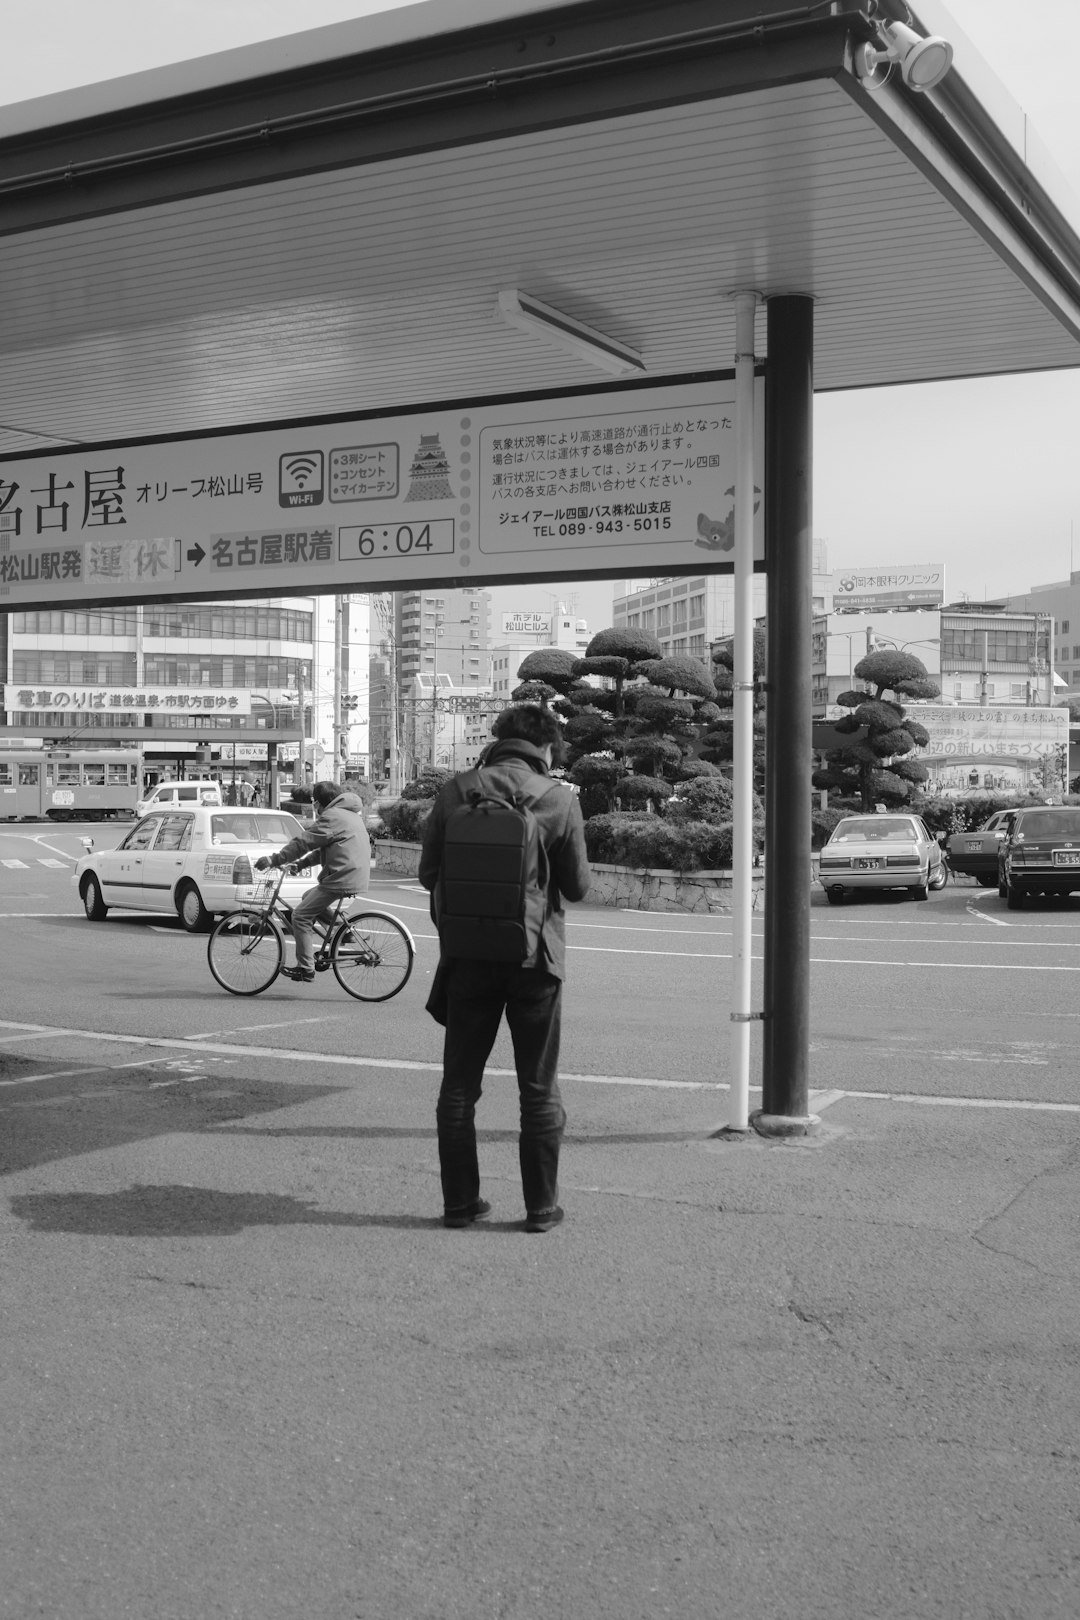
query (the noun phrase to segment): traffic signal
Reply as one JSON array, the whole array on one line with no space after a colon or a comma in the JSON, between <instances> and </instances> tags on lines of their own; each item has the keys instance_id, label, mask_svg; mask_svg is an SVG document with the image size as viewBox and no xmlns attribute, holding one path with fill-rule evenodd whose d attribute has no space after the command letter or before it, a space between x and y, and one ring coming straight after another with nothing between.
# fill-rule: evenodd
<instances>
[{"instance_id":1,"label":"traffic signal","mask_svg":"<svg viewBox=\"0 0 1080 1620\"><path fill-rule=\"evenodd\" d=\"M358 707L359 699L358 694L352 694L346 693L342 695L342 706L343 710L354 710Z\"/></svg>"}]
</instances>

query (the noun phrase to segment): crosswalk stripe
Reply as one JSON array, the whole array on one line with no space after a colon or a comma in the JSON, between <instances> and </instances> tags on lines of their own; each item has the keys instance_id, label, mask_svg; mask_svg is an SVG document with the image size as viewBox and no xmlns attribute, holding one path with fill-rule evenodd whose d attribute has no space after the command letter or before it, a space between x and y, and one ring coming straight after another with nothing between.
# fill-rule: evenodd
<instances>
[{"instance_id":1,"label":"crosswalk stripe","mask_svg":"<svg viewBox=\"0 0 1080 1620\"><path fill-rule=\"evenodd\" d=\"M4 859L0 864L7 868L18 869L28 869L28 863L19 859Z\"/></svg>"},{"instance_id":2,"label":"crosswalk stripe","mask_svg":"<svg viewBox=\"0 0 1080 1620\"><path fill-rule=\"evenodd\" d=\"M65 870L67 869L67 863L61 860L52 858L38 858L38 863L46 867Z\"/></svg>"}]
</instances>

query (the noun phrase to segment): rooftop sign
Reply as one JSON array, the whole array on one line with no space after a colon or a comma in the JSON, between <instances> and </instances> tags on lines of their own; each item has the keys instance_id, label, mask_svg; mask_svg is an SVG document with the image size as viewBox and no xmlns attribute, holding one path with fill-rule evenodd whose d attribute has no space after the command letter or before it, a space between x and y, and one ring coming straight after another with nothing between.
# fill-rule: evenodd
<instances>
[{"instance_id":1,"label":"rooftop sign","mask_svg":"<svg viewBox=\"0 0 1080 1620\"><path fill-rule=\"evenodd\" d=\"M0 460L0 609L18 610L59 605L408 588L435 581L468 587L492 579L730 568L733 549L734 383L725 378L704 384L624 390L187 438L43 452L21 460ZM756 556L763 559L763 516L758 511ZM756 416L760 445L763 398L759 384Z\"/></svg>"},{"instance_id":2,"label":"rooftop sign","mask_svg":"<svg viewBox=\"0 0 1080 1620\"><path fill-rule=\"evenodd\" d=\"M941 605L944 601L945 567L943 562L899 565L882 565L841 570L833 574L833 606L835 611L878 610Z\"/></svg>"}]
</instances>

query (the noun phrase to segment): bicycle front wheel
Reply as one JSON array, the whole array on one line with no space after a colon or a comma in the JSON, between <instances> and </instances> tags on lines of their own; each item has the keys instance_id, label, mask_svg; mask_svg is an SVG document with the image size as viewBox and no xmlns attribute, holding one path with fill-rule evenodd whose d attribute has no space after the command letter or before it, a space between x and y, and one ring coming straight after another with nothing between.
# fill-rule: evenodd
<instances>
[{"instance_id":1,"label":"bicycle front wheel","mask_svg":"<svg viewBox=\"0 0 1080 1620\"><path fill-rule=\"evenodd\" d=\"M347 993L362 1001L377 1002L391 998L403 988L411 974L414 957L414 945L408 929L394 917L376 912L365 912L346 918L336 932L331 945L331 963L338 982Z\"/></svg>"},{"instance_id":2,"label":"bicycle front wheel","mask_svg":"<svg viewBox=\"0 0 1080 1620\"><path fill-rule=\"evenodd\" d=\"M227 992L241 996L258 995L275 981L283 965L285 950L283 937L277 924L261 912L240 911L225 914L214 927L208 942L208 964L215 979Z\"/></svg>"}]
</instances>

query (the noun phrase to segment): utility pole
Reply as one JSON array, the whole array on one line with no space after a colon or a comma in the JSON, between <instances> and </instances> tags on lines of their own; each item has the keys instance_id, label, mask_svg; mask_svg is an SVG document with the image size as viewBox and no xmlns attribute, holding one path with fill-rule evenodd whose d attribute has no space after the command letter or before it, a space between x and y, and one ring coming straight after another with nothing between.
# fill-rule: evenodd
<instances>
[{"instance_id":1,"label":"utility pole","mask_svg":"<svg viewBox=\"0 0 1080 1620\"><path fill-rule=\"evenodd\" d=\"M433 645L432 729L430 759L432 768L437 767L438 713L438 640L443 622L444 616L438 613L435 618Z\"/></svg>"},{"instance_id":2,"label":"utility pole","mask_svg":"<svg viewBox=\"0 0 1080 1620\"><path fill-rule=\"evenodd\" d=\"M298 663L298 694L299 716L298 755L297 785L304 786L306 781L305 714L305 672L302 658Z\"/></svg>"},{"instance_id":3,"label":"utility pole","mask_svg":"<svg viewBox=\"0 0 1080 1620\"><path fill-rule=\"evenodd\" d=\"M333 759L332 780L336 783L342 782L342 756L341 741L343 733L342 645L343 597L336 594L334 604L334 660L332 737Z\"/></svg>"}]
</instances>

